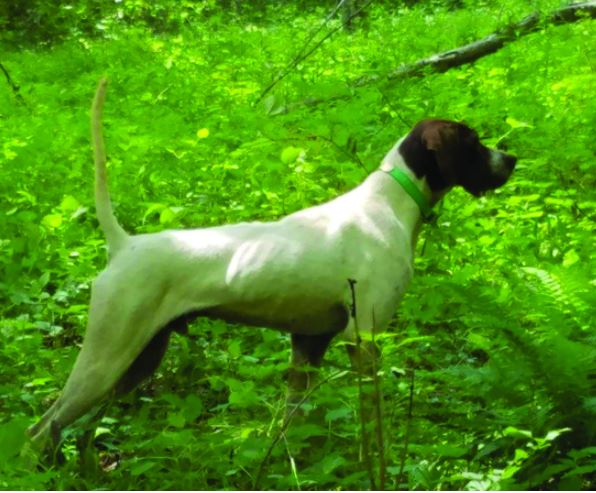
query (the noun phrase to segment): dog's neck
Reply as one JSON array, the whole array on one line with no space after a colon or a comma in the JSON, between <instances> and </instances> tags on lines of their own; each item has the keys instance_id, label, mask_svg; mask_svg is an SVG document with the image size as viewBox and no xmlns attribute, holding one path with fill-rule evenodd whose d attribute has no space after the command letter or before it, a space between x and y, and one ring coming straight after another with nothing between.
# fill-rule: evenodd
<instances>
[{"instance_id":1,"label":"dog's neck","mask_svg":"<svg viewBox=\"0 0 596 493\"><path fill-rule=\"evenodd\" d=\"M406 137L402 137L393 147L384 158L381 164L380 168L382 171L389 172L394 169L398 169L404 172L411 180L428 201L431 207L438 203L450 189L451 187L446 188L442 190L432 190L426 178L426 176L418 177L402 156L399 149Z\"/></svg>"},{"instance_id":2,"label":"dog's neck","mask_svg":"<svg viewBox=\"0 0 596 493\"><path fill-rule=\"evenodd\" d=\"M427 200L432 207L442 196L438 196L438 194L434 194L429 186L425 177L419 178L407 164L399 151L399 148L404 139L404 137L397 142L384 158L380 166L381 170L388 173L394 169L398 169L405 173Z\"/></svg>"},{"instance_id":3,"label":"dog's neck","mask_svg":"<svg viewBox=\"0 0 596 493\"><path fill-rule=\"evenodd\" d=\"M419 206L406 190L389 175L392 170L397 169L403 172L423 195L432 207L445 194L434 194L429 186L425 177L419 178L407 164L399 151L399 147L404 138L397 142L384 158L379 168L387 178L395 183L395 190L394 195L400 206L402 220L404 220L404 224L411 236L413 245L415 244L423 219Z\"/></svg>"},{"instance_id":4,"label":"dog's neck","mask_svg":"<svg viewBox=\"0 0 596 493\"><path fill-rule=\"evenodd\" d=\"M399 141L385 157L379 169L371 174L359 188L363 189L374 196L376 201L382 203L394 213L399 222L404 233L411 241L412 249L414 248L423 219L419 205L404 188L389 172L397 168L409 177L411 181L432 205L431 191L424 178L418 178L408 166L398 151Z\"/></svg>"}]
</instances>

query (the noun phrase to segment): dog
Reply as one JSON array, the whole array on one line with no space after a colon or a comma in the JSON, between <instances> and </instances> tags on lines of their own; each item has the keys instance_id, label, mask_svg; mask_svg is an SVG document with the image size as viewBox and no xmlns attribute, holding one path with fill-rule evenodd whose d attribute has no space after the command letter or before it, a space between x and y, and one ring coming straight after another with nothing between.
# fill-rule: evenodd
<instances>
[{"instance_id":1,"label":"dog","mask_svg":"<svg viewBox=\"0 0 596 493\"><path fill-rule=\"evenodd\" d=\"M420 226L433 207L452 187L461 186L475 197L506 184L515 166L517 157L485 147L474 130L461 123L437 119L423 120L393 146L380 165L360 186L326 203L291 214L275 222L252 222L189 230L172 230L134 236L126 233L115 218L108 193L105 150L102 133L101 120L107 81L101 80L92 105L92 135L95 165L95 201L97 217L108 244L108 265L93 281L87 329L81 350L61 394L39 421L28 430L34 445L46 444L48 438L59 439L60 431L110 395L123 395L158 368L173 331L182 332L193 317L208 317L251 326L271 328L291 333L292 353L289 386L299 392L312 386L312 367L318 367L329 344L337 334L343 333L354 366L362 365L362 354L374 354L374 349L361 352L353 349L362 334L383 330L390 323L413 272L413 254Z\"/></svg>"}]
</instances>

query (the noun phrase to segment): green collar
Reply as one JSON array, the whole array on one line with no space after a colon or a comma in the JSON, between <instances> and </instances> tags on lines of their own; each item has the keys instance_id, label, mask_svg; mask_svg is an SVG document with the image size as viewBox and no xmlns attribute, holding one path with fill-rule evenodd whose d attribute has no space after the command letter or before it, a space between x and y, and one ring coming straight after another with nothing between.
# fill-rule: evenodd
<instances>
[{"instance_id":1,"label":"green collar","mask_svg":"<svg viewBox=\"0 0 596 493\"><path fill-rule=\"evenodd\" d=\"M429 220L433 215L432 207L427 199L407 174L403 171L397 168L394 168L387 173L394 178L402 187L406 192L417 204L424 219Z\"/></svg>"}]
</instances>

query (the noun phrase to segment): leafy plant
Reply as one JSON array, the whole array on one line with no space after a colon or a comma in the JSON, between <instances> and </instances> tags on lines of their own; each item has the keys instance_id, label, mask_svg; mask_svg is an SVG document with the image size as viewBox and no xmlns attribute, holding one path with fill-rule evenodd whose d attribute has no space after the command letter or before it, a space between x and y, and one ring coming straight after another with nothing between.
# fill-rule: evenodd
<instances>
[{"instance_id":1,"label":"leafy plant","mask_svg":"<svg viewBox=\"0 0 596 493\"><path fill-rule=\"evenodd\" d=\"M239 11L232 2L205 1L43 2L31 0L0 6L2 65L20 90L0 85L0 186L4 212L0 219L0 487L11 489L251 489L261 469L261 489L368 489L371 481L361 458L357 388L341 343L331 348L321 377L324 382L307 403L305 415L282 431L288 337L275 332L197 320L186 337L175 335L157 375L124 400L112 405L94 437L101 473L82 475L78 466L77 426L68 431L62 449L66 462L62 467L32 466L22 431L56 398L74 361L85 325L90 282L105 263L104 241L95 221L87 109L99 75L108 74L111 93L105 114L111 192L119 219L129 232L150 232L172 227L199 227L246 220L269 220L338 195L361 181L417 119L435 115L469 122L490 145L506 146L521 159L512 180L492 196L476 200L456 189L445 199L435 226L427 225L421 234L415 275L392 330L378 338L382 346L387 489L593 489L595 482L595 370L593 225L595 217L593 69L588 61L595 58L593 20L543 28L472 64L414 80L352 87L358 77L386 74L398 66L477 39L537 9L547 13L560 5L555 0L488 2L374 2L352 32L338 30L255 105L262 91L302 48L313 31L337 28L337 17L324 22L329 8L313 1L246 5ZM296 105L285 115L278 109L307 100L338 97L325 105Z\"/></svg>"}]
</instances>

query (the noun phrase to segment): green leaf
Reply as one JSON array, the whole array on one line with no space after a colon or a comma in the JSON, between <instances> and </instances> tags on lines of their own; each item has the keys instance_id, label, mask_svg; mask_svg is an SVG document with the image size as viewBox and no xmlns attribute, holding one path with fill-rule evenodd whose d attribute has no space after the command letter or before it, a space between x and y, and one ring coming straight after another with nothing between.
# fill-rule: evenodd
<instances>
[{"instance_id":1,"label":"green leaf","mask_svg":"<svg viewBox=\"0 0 596 493\"><path fill-rule=\"evenodd\" d=\"M10 458L15 456L20 452L21 448L26 442L26 437L25 433L28 423L24 418L18 417L0 425L0 452L0 462L6 461Z\"/></svg>"},{"instance_id":2,"label":"green leaf","mask_svg":"<svg viewBox=\"0 0 596 493\"><path fill-rule=\"evenodd\" d=\"M521 430L517 428L510 426L508 428L507 426L503 432L504 437L505 436L509 436L517 438L532 438L533 436L531 431L527 430Z\"/></svg>"},{"instance_id":3,"label":"green leaf","mask_svg":"<svg viewBox=\"0 0 596 493\"><path fill-rule=\"evenodd\" d=\"M249 407L258 403L259 399L257 394L254 389L254 382L250 381L243 382L229 377L226 382L230 390L230 394L228 400L230 404L243 408Z\"/></svg>"},{"instance_id":4,"label":"green leaf","mask_svg":"<svg viewBox=\"0 0 596 493\"><path fill-rule=\"evenodd\" d=\"M576 461L586 457L590 457L591 456L596 455L596 447L588 447L583 449L575 450L571 450L568 454L570 457Z\"/></svg>"},{"instance_id":5,"label":"green leaf","mask_svg":"<svg viewBox=\"0 0 596 493\"><path fill-rule=\"evenodd\" d=\"M139 476L147 472L153 468L156 464L155 462L149 461L141 461L135 465L131 468L130 473L133 476Z\"/></svg>"},{"instance_id":6,"label":"green leaf","mask_svg":"<svg viewBox=\"0 0 596 493\"><path fill-rule=\"evenodd\" d=\"M291 146L283 149L280 158L283 163L288 164L295 162L301 155L305 151L301 148Z\"/></svg>"},{"instance_id":7,"label":"green leaf","mask_svg":"<svg viewBox=\"0 0 596 493\"><path fill-rule=\"evenodd\" d=\"M581 475L590 474L594 472L596 472L596 462L594 463L577 467L574 468L570 471L564 475L564 477L568 477Z\"/></svg>"},{"instance_id":8,"label":"green leaf","mask_svg":"<svg viewBox=\"0 0 596 493\"><path fill-rule=\"evenodd\" d=\"M519 128L532 128L532 126L525 122L520 121L515 119L512 117L507 117L506 119L506 123L511 127L514 129Z\"/></svg>"},{"instance_id":9,"label":"green leaf","mask_svg":"<svg viewBox=\"0 0 596 493\"><path fill-rule=\"evenodd\" d=\"M203 413L204 409L203 403L201 399L197 396L193 394L189 394L184 401L184 416L187 422L191 422L195 420L199 416Z\"/></svg>"},{"instance_id":10,"label":"green leaf","mask_svg":"<svg viewBox=\"0 0 596 493\"><path fill-rule=\"evenodd\" d=\"M74 197L70 195L65 195L60 204L59 209L64 213L71 213L78 210L81 205Z\"/></svg>"},{"instance_id":11,"label":"green leaf","mask_svg":"<svg viewBox=\"0 0 596 493\"><path fill-rule=\"evenodd\" d=\"M550 442L553 441L558 438L561 434L566 433L573 430L570 429L572 428L560 428L562 429L553 430L549 431L545 437L542 439L546 441L546 442Z\"/></svg>"},{"instance_id":12,"label":"green leaf","mask_svg":"<svg viewBox=\"0 0 596 493\"><path fill-rule=\"evenodd\" d=\"M59 228L62 224L63 220L63 218L62 214L50 214L45 216L44 216L42 220L42 224L48 228L53 229Z\"/></svg>"},{"instance_id":13,"label":"green leaf","mask_svg":"<svg viewBox=\"0 0 596 493\"><path fill-rule=\"evenodd\" d=\"M457 458L466 455L470 450L466 447L462 447L454 446L446 444L442 444L434 446L434 451L440 456L444 457Z\"/></svg>"},{"instance_id":14,"label":"green leaf","mask_svg":"<svg viewBox=\"0 0 596 493\"><path fill-rule=\"evenodd\" d=\"M263 105L267 113L270 114L272 113L277 105L276 99L274 95L268 95L263 101Z\"/></svg>"},{"instance_id":15,"label":"green leaf","mask_svg":"<svg viewBox=\"0 0 596 493\"><path fill-rule=\"evenodd\" d=\"M470 344L478 348L482 349L486 351L490 350L492 348L493 344L490 339L479 334L472 332L468 334L468 340Z\"/></svg>"},{"instance_id":16,"label":"green leaf","mask_svg":"<svg viewBox=\"0 0 596 493\"><path fill-rule=\"evenodd\" d=\"M177 412L169 412L167 416L168 424L173 427L176 428L182 428L185 426L186 422L185 416L181 413Z\"/></svg>"},{"instance_id":17,"label":"green leaf","mask_svg":"<svg viewBox=\"0 0 596 493\"><path fill-rule=\"evenodd\" d=\"M108 435L112 434L112 430L106 427L98 426L95 431L95 438L96 438L103 435Z\"/></svg>"},{"instance_id":18,"label":"green leaf","mask_svg":"<svg viewBox=\"0 0 596 493\"><path fill-rule=\"evenodd\" d=\"M34 387L43 386L47 383L53 381L53 378L49 377L40 377L32 380L26 384L26 387Z\"/></svg>"},{"instance_id":19,"label":"green leaf","mask_svg":"<svg viewBox=\"0 0 596 493\"><path fill-rule=\"evenodd\" d=\"M563 260L563 266L565 267L569 267L577 263L580 259L580 257L578 253L573 249L567 251L564 255Z\"/></svg>"},{"instance_id":20,"label":"green leaf","mask_svg":"<svg viewBox=\"0 0 596 493\"><path fill-rule=\"evenodd\" d=\"M347 462L345 458L337 453L333 453L331 454L327 454L319 465L323 470L324 474L330 474L336 469L346 464Z\"/></svg>"},{"instance_id":21,"label":"green leaf","mask_svg":"<svg viewBox=\"0 0 596 493\"><path fill-rule=\"evenodd\" d=\"M173 208L167 207L163 209L162 209L160 213L160 224L167 225L168 225L174 222L176 218L177 214L177 211Z\"/></svg>"},{"instance_id":22,"label":"green leaf","mask_svg":"<svg viewBox=\"0 0 596 493\"><path fill-rule=\"evenodd\" d=\"M237 339L233 339L229 342L228 347L228 352L231 358L237 358L241 356L242 355L241 342L241 341Z\"/></svg>"},{"instance_id":23,"label":"green leaf","mask_svg":"<svg viewBox=\"0 0 596 493\"><path fill-rule=\"evenodd\" d=\"M347 407L340 407L342 408L335 409L327 412L325 416L326 421L331 421L351 419L353 412L351 408Z\"/></svg>"}]
</instances>

